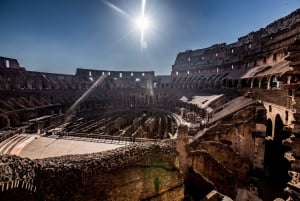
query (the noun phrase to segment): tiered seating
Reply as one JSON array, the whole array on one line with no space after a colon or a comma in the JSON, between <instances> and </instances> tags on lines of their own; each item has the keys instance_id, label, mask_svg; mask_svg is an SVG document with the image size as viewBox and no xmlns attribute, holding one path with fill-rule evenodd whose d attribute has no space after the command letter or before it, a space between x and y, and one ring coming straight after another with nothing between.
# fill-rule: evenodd
<instances>
[{"instance_id":1,"label":"tiered seating","mask_svg":"<svg viewBox=\"0 0 300 201\"><path fill-rule=\"evenodd\" d=\"M18 155L23 147L32 140L33 140L35 136L29 135L18 134L11 137L9 138L0 143L0 154L14 154Z\"/></svg>"}]
</instances>

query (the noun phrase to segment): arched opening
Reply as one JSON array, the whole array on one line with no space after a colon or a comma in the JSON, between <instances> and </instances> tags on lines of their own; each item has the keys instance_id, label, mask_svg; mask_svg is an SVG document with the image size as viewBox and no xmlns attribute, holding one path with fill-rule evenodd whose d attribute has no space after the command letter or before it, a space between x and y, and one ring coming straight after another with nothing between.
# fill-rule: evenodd
<instances>
[{"instance_id":1,"label":"arched opening","mask_svg":"<svg viewBox=\"0 0 300 201\"><path fill-rule=\"evenodd\" d=\"M200 89L201 85L201 79L200 77L197 81L197 88Z\"/></svg>"},{"instance_id":2,"label":"arched opening","mask_svg":"<svg viewBox=\"0 0 300 201\"><path fill-rule=\"evenodd\" d=\"M212 80L207 80L205 86L205 88L211 88L212 84Z\"/></svg>"},{"instance_id":3,"label":"arched opening","mask_svg":"<svg viewBox=\"0 0 300 201\"><path fill-rule=\"evenodd\" d=\"M258 88L259 86L259 82L258 78L254 78L252 87L254 88Z\"/></svg>"},{"instance_id":4,"label":"arched opening","mask_svg":"<svg viewBox=\"0 0 300 201\"><path fill-rule=\"evenodd\" d=\"M193 87L191 87L197 89L197 80L194 80L192 83Z\"/></svg>"},{"instance_id":5,"label":"arched opening","mask_svg":"<svg viewBox=\"0 0 300 201\"><path fill-rule=\"evenodd\" d=\"M233 86L232 80L228 80L227 83L227 88L232 88Z\"/></svg>"},{"instance_id":6,"label":"arched opening","mask_svg":"<svg viewBox=\"0 0 300 201\"><path fill-rule=\"evenodd\" d=\"M242 79L241 82L241 88L245 88L250 87L248 83L247 79Z\"/></svg>"},{"instance_id":7,"label":"arched opening","mask_svg":"<svg viewBox=\"0 0 300 201\"><path fill-rule=\"evenodd\" d=\"M272 76L270 82L270 86L271 88L278 87L278 81L276 76Z\"/></svg>"},{"instance_id":8,"label":"arched opening","mask_svg":"<svg viewBox=\"0 0 300 201\"><path fill-rule=\"evenodd\" d=\"M272 131L273 125L271 120L269 118L267 121L266 134L266 136L268 136L272 137Z\"/></svg>"},{"instance_id":9,"label":"arched opening","mask_svg":"<svg viewBox=\"0 0 300 201\"><path fill-rule=\"evenodd\" d=\"M186 77L182 80L183 88L188 88L188 77Z\"/></svg>"},{"instance_id":10,"label":"arched opening","mask_svg":"<svg viewBox=\"0 0 300 201\"><path fill-rule=\"evenodd\" d=\"M267 89L268 87L268 81L266 77L263 77L261 81L261 88L263 89Z\"/></svg>"},{"instance_id":11,"label":"arched opening","mask_svg":"<svg viewBox=\"0 0 300 201\"><path fill-rule=\"evenodd\" d=\"M10 122L8 118L4 116L0 116L0 129L4 128L8 128L10 126Z\"/></svg>"},{"instance_id":12,"label":"arched opening","mask_svg":"<svg viewBox=\"0 0 300 201\"><path fill-rule=\"evenodd\" d=\"M272 200L276 198L276 197L280 197L285 199L287 198L284 193L284 189L287 183L290 179L288 175L288 171L290 168L290 164L284 156L284 153L288 151L288 147L287 147L282 144L282 140L288 137L290 133L284 130L284 125L282 120L279 114L277 114L275 120L273 140L267 138L265 145L265 155L264 162L265 174L267 177L267 181L270 186L273 190ZM270 127L272 123L269 119L267 122L267 135L269 135L271 131L270 132Z\"/></svg>"},{"instance_id":13,"label":"arched opening","mask_svg":"<svg viewBox=\"0 0 300 201\"><path fill-rule=\"evenodd\" d=\"M234 80L233 86L234 88L238 88L239 84L239 81L238 80Z\"/></svg>"},{"instance_id":14,"label":"arched opening","mask_svg":"<svg viewBox=\"0 0 300 201\"><path fill-rule=\"evenodd\" d=\"M205 77L204 80L203 78L201 84L200 88L203 89L205 85L206 79Z\"/></svg>"},{"instance_id":15,"label":"arched opening","mask_svg":"<svg viewBox=\"0 0 300 201\"><path fill-rule=\"evenodd\" d=\"M12 114L9 116L10 124L12 127L20 126L21 122L20 124L20 120L17 114Z\"/></svg>"},{"instance_id":16,"label":"arched opening","mask_svg":"<svg viewBox=\"0 0 300 201\"><path fill-rule=\"evenodd\" d=\"M214 86L214 88L218 89L221 88L221 81L219 80L217 80Z\"/></svg>"},{"instance_id":17,"label":"arched opening","mask_svg":"<svg viewBox=\"0 0 300 201\"><path fill-rule=\"evenodd\" d=\"M295 83L298 83L298 77L294 75L291 77L290 83L292 84Z\"/></svg>"},{"instance_id":18,"label":"arched opening","mask_svg":"<svg viewBox=\"0 0 300 201\"><path fill-rule=\"evenodd\" d=\"M224 87L226 87L227 79L223 79L225 80L222 80L222 87L226 88Z\"/></svg>"}]
</instances>

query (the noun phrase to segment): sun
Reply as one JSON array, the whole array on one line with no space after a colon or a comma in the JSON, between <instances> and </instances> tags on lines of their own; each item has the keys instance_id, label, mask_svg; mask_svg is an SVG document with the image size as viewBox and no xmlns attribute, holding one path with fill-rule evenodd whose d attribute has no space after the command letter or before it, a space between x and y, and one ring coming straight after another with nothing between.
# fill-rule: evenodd
<instances>
[{"instance_id":1,"label":"sun","mask_svg":"<svg viewBox=\"0 0 300 201\"><path fill-rule=\"evenodd\" d=\"M147 30L150 26L151 23L150 22L149 18L145 16L140 16L136 18L135 23L136 23L136 27L142 31L143 31Z\"/></svg>"},{"instance_id":2,"label":"sun","mask_svg":"<svg viewBox=\"0 0 300 201\"><path fill-rule=\"evenodd\" d=\"M132 22L133 26L135 26L135 28L140 34L140 39L141 51L143 54L143 49L146 49L148 46L147 42L145 39L147 34L145 33L151 31L150 28L152 29L155 28L155 27L150 19L146 14L146 4L147 0L141 0L141 8L139 16L135 18L133 17L123 10L115 5L109 2L107 1L109 0L102 0L105 4L114 10L123 15Z\"/></svg>"}]
</instances>

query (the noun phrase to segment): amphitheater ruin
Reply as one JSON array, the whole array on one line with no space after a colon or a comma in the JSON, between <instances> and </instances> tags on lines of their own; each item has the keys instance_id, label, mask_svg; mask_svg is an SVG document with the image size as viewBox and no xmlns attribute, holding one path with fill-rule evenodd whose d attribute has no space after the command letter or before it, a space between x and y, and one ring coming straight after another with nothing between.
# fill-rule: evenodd
<instances>
[{"instance_id":1,"label":"amphitheater ruin","mask_svg":"<svg viewBox=\"0 0 300 201\"><path fill-rule=\"evenodd\" d=\"M218 44L202 49L185 51L178 53L170 75L157 75L152 71L133 72L129 71L113 71L77 68L75 75L28 71L25 67L21 67L17 59L0 56L0 199L33 201L40 200L52 201L137 200L179 200L300 200L300 56L300 8L287 16L245 36L230 44Z\"/></svg>"}]
</instances>

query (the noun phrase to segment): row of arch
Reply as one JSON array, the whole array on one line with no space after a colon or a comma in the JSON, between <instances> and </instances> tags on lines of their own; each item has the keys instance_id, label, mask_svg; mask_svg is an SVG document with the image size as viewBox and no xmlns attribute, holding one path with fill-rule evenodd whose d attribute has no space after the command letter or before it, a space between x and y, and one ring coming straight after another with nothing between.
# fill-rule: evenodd
<instances>
[{"instance_id":1,"label":"row of arch","mask_svg":"<svg viewBox=\"0 0 300 201\"><path fill-rule=\"evenodd\" d=\"M192 79L187 79L183 77L173 80L173 82L171 86L174 88L192 88L196 89L213 88L257 88L268 89L272 88L279 87L279 84L278 79L276 75L269 75L271 76L257 77L248 78L236 79L226 78L226 76L216 79L217 77L213 78L212 80L212 76L207 78L208 77L195 77Z\"/></svg>"},{"instance_id":2,"label":"row of arch","mask_svg":"<svg viewBox=\"0 0 300 201\"><path fill-rule=\"evenodd\" d=\"M99 89L100 88L112 89L117 88L185 88L198 89L213 88L217 89L224 88L259 88L266 89L275 88L279 87L278 75L268 75L260 77L256 77L240 78L242 76L238 75L234 76L227 73L223 74L213 74L209 76L195 76L175 77L171 82L167 82L161 83L151 79L142 79L132 80L115 79L108 77L100 84L98 84ZM22 82L21 83L14 81L7 82L3 80L0 83L0 90L9 90L13 89L30 90L51 90L55 89L72 90L86 90L92 85L95 80L91 81L86 81L73 79L69 80L62 80L58 79L54 81L50 81L45 79L40 79L36 80L27 80L26 83ZM292 76L288 82L292 83L298 82L297 78ZM289 80L283 80L283 83L285 83ZM233 77L237 77L236 79Z\"/></svg>"}]
</instances>

